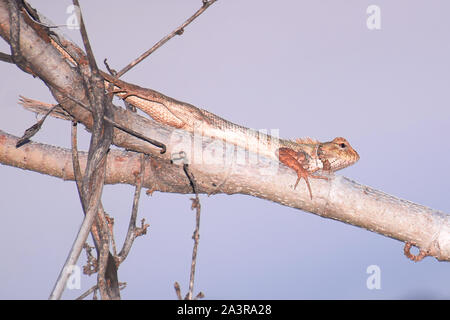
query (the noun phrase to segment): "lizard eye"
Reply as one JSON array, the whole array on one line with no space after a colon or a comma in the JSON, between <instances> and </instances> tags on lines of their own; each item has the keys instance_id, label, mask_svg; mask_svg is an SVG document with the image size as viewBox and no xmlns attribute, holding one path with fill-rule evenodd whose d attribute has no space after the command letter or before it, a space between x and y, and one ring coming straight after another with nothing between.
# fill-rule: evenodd
<instances>
[{"instance_id":1,"label":"lizard eye","mask_svg":"<svg viewBox=\"0 0 450 320\"><path fill-rule=\"evenodd\" d=\"M344 149L345 147L346 149L346 144L344 143L342 143L338 145L340 146L340 147Z\"/></svg>"}]
</instances>

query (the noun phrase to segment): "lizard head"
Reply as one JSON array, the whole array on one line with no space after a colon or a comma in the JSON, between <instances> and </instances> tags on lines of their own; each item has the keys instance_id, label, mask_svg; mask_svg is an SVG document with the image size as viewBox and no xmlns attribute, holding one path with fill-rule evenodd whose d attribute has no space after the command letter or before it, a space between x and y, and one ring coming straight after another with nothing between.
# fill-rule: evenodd
<instances>
[{"instance_id":1,"label":"lizard head","mask_svg":"<svg viewBox=\"0 0 450 320\"><path fill-rule=\"evenodd\" d=\"M356 151L351 147L347 140L341 137L338 137L329 142L320 143L318 150L318 155L324 166L324 170L332 171L336 171L342 169L351 165L358 161L360 157Z\"/></svg>"}]
</instances>

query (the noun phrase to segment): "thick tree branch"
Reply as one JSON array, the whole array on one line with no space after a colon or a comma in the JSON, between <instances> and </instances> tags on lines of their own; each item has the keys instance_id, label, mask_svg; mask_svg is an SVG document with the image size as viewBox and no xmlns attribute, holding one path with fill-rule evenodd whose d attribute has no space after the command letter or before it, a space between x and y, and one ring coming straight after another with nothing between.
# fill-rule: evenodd
<instances>
[{"instance_id":1,"label":"thick tree branch","mask_svg":"<svg viewBox=\"0 0 450 320\"><path fill-rule=\"evenodd\" d=\"M190 169L196 177L196 192L210 194L220 193L233 194L246 194L279 203L367 229L401 241L411 242L439 260L450 260L450 216L442 212L388 195L382 192L357 183L339 175L335 175L328 181L315 181L311 184L315 191L314 202L309 201L306 187L294 191L292 185L297 178L287 167L280 166L277 173L262 175L264 171L257 164L229 162L225 166L210 159L203 165L190 164ZM0 163L46 174L68 180L74 180L73 175L70 150L68 150L32 142L20 149L14 148L18 138L0 131ZM155 191L181 193L192 193L192 188L183 171L181 164L176 165L160 158L153 157L146 163L143 187ZM140 159L137 153L112 150L108 156L108 166L104 182L110 184L123 183L135 185L136 176L140 171ZM86 153L80 153L80 165L84 169L86 158Z\"/></svg>"}]
</instances>

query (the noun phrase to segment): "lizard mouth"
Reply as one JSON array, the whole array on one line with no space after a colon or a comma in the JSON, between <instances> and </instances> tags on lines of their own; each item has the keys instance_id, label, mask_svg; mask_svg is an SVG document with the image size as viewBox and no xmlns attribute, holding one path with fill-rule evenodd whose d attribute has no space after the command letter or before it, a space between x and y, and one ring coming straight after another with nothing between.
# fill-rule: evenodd
<instances>
[{"instance_id":1,"label":"lizard mouth","mask_svg":"<svg viewBox=\"0 0 450 320\"><path fill-rule=\"evenodd\" d=\"M360 158L359 154L357 152L353 150L353 152L349 154L348 154L344 157L340 157L332 156L334 157L326 156L323 154L319 156L319 157L324 165L324 169L327 170L337 171L345 168L353 164L359 160Z\"/></svg>"}]
</instances>

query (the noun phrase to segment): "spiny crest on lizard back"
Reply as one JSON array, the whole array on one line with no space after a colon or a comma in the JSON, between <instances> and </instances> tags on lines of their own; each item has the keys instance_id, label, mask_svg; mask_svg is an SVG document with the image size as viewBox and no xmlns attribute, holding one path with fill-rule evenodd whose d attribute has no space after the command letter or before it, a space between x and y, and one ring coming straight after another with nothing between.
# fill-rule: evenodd
<instances>
[{"instance_id":1,"label":"spiny crest on lizard back","mask_svg":"<svg viewBox=\"0 0 450 320\"><path fill-rule=\"evenodd\" d=\"M317 144L321 143L317 140L309 137L304 137L306 138L299 138L295 139L295 142L299 144Z\"/></svg>"}]
</instances>

